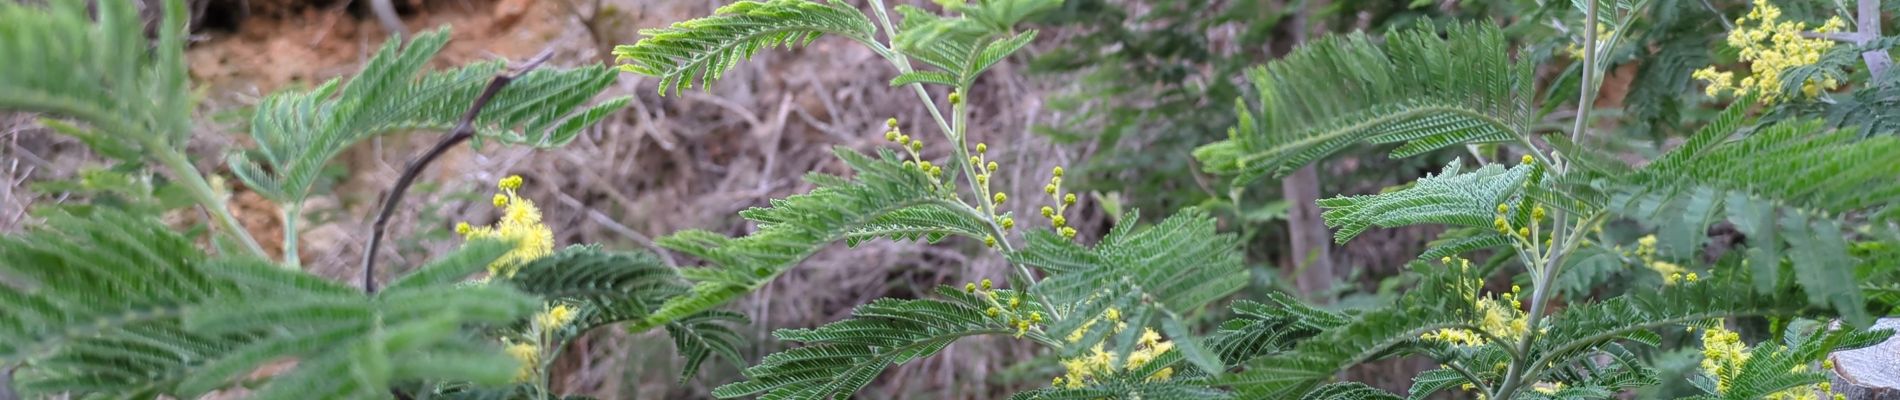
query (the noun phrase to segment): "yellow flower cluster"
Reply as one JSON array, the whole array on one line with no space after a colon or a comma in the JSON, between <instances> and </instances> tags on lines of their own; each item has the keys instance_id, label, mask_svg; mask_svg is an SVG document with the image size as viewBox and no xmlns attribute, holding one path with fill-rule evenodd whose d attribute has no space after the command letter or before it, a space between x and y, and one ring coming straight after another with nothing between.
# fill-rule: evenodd
<instances>
[{"instance_id":1,"label":"yellow flower cluster","mask_svg":"<svg viewBox=\"0 0 1900 400\"><path fill-rule=\"evenodd\" d=\"M531 342L511 342L504 339L506 353L517 360L522 365L518 366L515 382L527 382L533 380L537 374L540 357L540 347Z\"/></svg>"},{"instance_id":2,"label":"yellow flower cluster","mask_svg":"<svg viewBox=\"0 0 1900 400\"><path fill-rule=\"evenodd\" d=\"M488 266L489 276L512 277L521 265L548 255L552 253L554 244L551 230L542 223L542 215L534 203L519 196L517 192L524 180L519 176L509 176L499 181L497 186L501 192L494 196L493 204L503 210L503 215L493 226L473 227L465 222L456 225L456 232L468 239L494 239L512 243L515 247Z\"/></svg>"},{"instance_id":3,"label":"yellow flower cluster","mask_svg":"<svg viewBox=\"0 0 1900 400\"><path fill-rule=\"evenodd\" d=\"M1174 344L1163 339L1160 334L1151 329L1144 328L1138 342L1125 361L1117 364L1117 354L1105 350L1104 344L1098 343L1091 348L1089 354L1061 361L1066 373L1062 376L1053 378L1052 386L1074 389L1083 387L1097 377L1121 371L1135 370L1144 366L1173 349ZM1173 373L1172 367L1165 367L1147 376L1147 381L1160 381L1170 379Z\"/></svg>"},{"instance_id":4,"label":"yellow flower cluster","mask_svg":"<svg viewBox=\"0 0 1900 400\"><path fill-rule=\"evenodd\" d=\"M1445 328L1422 334L1421 339L1446 343L1458 346L1474 347L1487 344L1487 336L1512 341L1520 339L1529 332L1528 315L1524 310L1520 297L1521 287L1514 284L1510 292L1491 296L1482 296L1480 292L1483 284L1482 279L1474 279L1457 289L1465 293L1471 300L1476 312L1472 317L1478 331L1460 328ZM1460 268L1468 270L1470 266L1469 260L1457 259ZM1448 257L1441 260L1448 268L1454 261Z\"/></svg>"},{"instance_id":5,"label":"yellow flower cluster","mask_svg":"<svg viewBox=\"0 0 1900 400\"><path fill-rule=\"evenodd\" d=\"M1726 394L1742 371L1743 366L1750 358L1750 350L1737 334L1718 324L1705 330L1702 337L1704 359L1700 363L1701 371L1715 378L1717 394ZM1813 385L1797 387L1769 394L1763 398L1769 400L1821 400L1825 399L1844 400L1846 396L1832 392L1831 383L1824 381ZM1799 364L1790 371L1798 373L1808 371L1811 365ZM1823 363L1822 369L1832 369L1832 360Z\"/></svg>"},{"instance_id":6,"label":"yellow flower cluster","mask_svg":"<svg viewBox=\"0 0 1900 400\"><path fill-rule=\"evenodd\" d=\"M1780 20L1781 10L1766 0L1754 0L1751 12L1736 22L1736 26L1728 35L1726 40L1728 45L1739 50L1740 60L1750 64L1750 75L1736 82L1732 72L1717 71L1714 66L1694 71L1694 78L1709 82L1706 92L1712 97L1731 92L1761 92L1761 102L1772 103L1783 97L1780 74L1789 69L1818 62L1821 55L1833 47L1834 43L1828 39L1803 37L1803 32L1808 29L1806 23ZM1824 90L1836 88L1839 83L1830 78L1819 82L1814 81L1804 82L1802 92L1811 98ZM1839 31L1845 24L1840 18L1836 17L1815 28L1815 32L1830 33Z\"/></svg>"},{"instance_id":7,"label":"yellow flower cluster","mask_svg":"<svg viewBox=\"0 0 1900 400\"><path fill-rule=\"evenodd\" d=\"M965 292L975 294L987 302L990 307L984 311L988 317L1004 319L1007 325L1016 328L1015 337L1020 338L1032 331L1040 331L1040 326L1044 321L1044 315L1039 311L1035 311L1024 307L1023 297L1020 293L995 291L992 280L983 279L980 285L976 283L967 283L964 287ZM1007 300L998 300L1006 296Z\"/></svg>"},{"instance_id":8,"label":"yellow flower cluster","mask_svg":"<svg viewBox=\"0 0 1900 400\"><path fill-rule=\"evenodd\" d=\"M519 340L508 338L502 339L506 352L522 364L515 377L517 382L529 382L538 377L540 370L540 362L544 356L542 352L556 341L555 333L575 320L578 316L577 308L567 303L549 303L529 321L528 330L524 335L525 339Z\"/></svg>"},{"instance_id":9,"label":"yellow flower cluster","mask_svg":"<svg viewBox=\"0 0 1900 400\"><path fill-rule=\"evenodd\" d=\"M577 313L575 308L567 304L554 304L536 315L535 322L543 329L553 330L564 327L576 317Z\"/></svg>"},{"instance_id":10,"label":"yellow flower cluster","mask_svg":"<svg viewBox=\"0 0 1900 400\"><path fill-rule=\"evenodd\" d=\"M914 139L903 133L899 127L899 121L895 118L891 118L886 121L887 130L884 134L884 138L888 141L896 143L912 158L903 162L903 166L917 168L929 175L934 182L942 176L942 169L921 157L923 146L921 139Z\"/></svg>"},{"instance_id":11,"label":"yellow flower cluster","mask_svg":"<svg viewBox=\"0 0 1900 400\"><path fill-rule=\"evenodd\" d=\"M1665 286L1672 286L1682 282L1695 282L1701 279L1697 272L1689 271L1680 265L1670 262L1656 259L1656 245L1658 240L1655 235L1651 234L1638 239L1636 248L1626 255L1638 257L1643 261L1644 265L1664 278Z\"/></svg>"},{"instance_id":12,"label":"yellow flower cluster","mask_svg":"<svg viewBox=\"0 0 1900 400\"><path fill-rule=\"evenodd\" d=\"M1073 193L1063 193L1060 188L1064 174L1064 170L1061 166L1057 166L1052 169L1050 182L1044 186L1044 193L1049 196L1056 205L1052 206L1043 206L1040 211L1043 216L1051 220L1053 229L1059 234L1066 238L1073 239L1078 233L1074 227L1068 225L1063 213L1077 202L1077 196Z\"/></svg>"}]
</instances>

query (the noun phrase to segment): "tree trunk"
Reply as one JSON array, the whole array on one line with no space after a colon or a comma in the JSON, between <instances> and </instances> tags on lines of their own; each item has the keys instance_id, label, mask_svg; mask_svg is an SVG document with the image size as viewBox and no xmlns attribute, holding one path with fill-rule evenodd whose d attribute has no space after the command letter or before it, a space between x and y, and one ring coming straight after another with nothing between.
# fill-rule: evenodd
<instances>
[{"instance_id":1,"label":"tree trunk","mask_svg":"<svg viewBox=\"0 0 1900 400\"><path fill-rule=\"evenodd\" d=\"M1324 225L1316 202L1318 198L1318 180L1316 166L1310 165L1298 170L1282 180L1282 189L1289 206L1287 219L1291 243L1294 284L1303 297L1319 303L1330 303L1331 299L1322 293L1331 286L1336 276L1330 257L1330 232Z\"/></svg>"},{"instance_id":2,"label":"tree trunk","mask_svg":"<svg viewBox=\"0 0 1900 400\"><path fill-rule=\"evenodd\" d=\"M1289 207L1287 217L1292 255L1294 285L1304 298L1322 304L1331 304L1331 299L1322 293L1332 285L1335 275L1330 256L1330 232L1324 225L1316 203L1319 194L1316 165L1306 165L1282 180L1282 190ZM1326 7L1327 0L1295 0L1296 4L1303 9L1292 17L1289 28L1292 32L1293 42L1289 49L1296 47L1308 38L1309 34L1326 32L1325 23L1311 20L1312 16Z\"/></svg>"}]
</instances>

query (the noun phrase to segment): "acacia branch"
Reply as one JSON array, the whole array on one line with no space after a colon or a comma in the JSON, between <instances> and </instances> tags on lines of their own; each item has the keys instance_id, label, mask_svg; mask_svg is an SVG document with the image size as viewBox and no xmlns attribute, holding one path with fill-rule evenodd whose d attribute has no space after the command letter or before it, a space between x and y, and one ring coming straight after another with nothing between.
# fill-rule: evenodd
<instances>
[{"instance_id":1,"label":"acacia branch","mask_svg":"<svg viewBox=\"0 0 1900 400\"><path fill-rule=\"evenodd\" d=\"M424 153L408 161L398 179L385 194L378 216L374 221L365 248L362 264L364 290L368 293L375 293L375 270L376 256L389 219L420 172L449 149L473 137L475 130L474 122L484 108L503 88L522 75L537 68L553 55L550 47L521 65L494 77L479 96L473 102L452 131Z\"/></svg>"}]
</instances>

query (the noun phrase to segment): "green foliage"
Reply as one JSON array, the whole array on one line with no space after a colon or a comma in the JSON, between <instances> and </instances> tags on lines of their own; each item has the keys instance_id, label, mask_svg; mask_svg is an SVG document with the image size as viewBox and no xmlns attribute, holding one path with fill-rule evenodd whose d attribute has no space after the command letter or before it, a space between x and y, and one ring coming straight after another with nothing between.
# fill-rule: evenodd
<instances>
[{"instance_id":1,"label":"green foliage","mask_svg":"<svg viewBox=\"0 0 1900 400\"><path fill-rule=\"evenodd\" d=\"M726 72L763 49L779 46L805 45L825 34L844 36L865 43L872 43L875 28L867 17L855 8L838 0L828 0L824 3L805 0L770 0L766 1L740 1L717 9L712 16L677 23L668 28L641 30L646 37L631 45L617 46L613 51L623 71L660 78L659 91L663 96L669 89L686 90L698 80L707 90Z\"/></svg>"},{"instance_id":2,"label":"green foliage","mask_svg":"<svg viewBox=\"0 0 1900 400\"><path fill-rule=\"evenodd\" d=\"M602 251L595 246L572 246L557 253L523 264L514 276L496 279L524 292L538 296L550 303L577 306L579 315L556 334L556 341L562 343L594 329L628 321L641 321L654 313L665 301L683 294L687 288L674 269L649 253L623 253ZM732 327L750 322L744 315L722 310L707 310L664 323L663 327L672 338L677 352L685 358L686 366L681 372L681 381L689 380L710 357L716 355L734 362L743 361L737 351L743 339Z\"/></svg>"},{"instance_id":3,"label":"green foliage","mask_svg":"<svg viewBox=\"0 0 1900 400\"><path fill-rule=\"evenodd\" d=\"M1707 393L1697 399L1740 400L1766 398L1781 392L1811 391L1813 385L1829 381L1831 371L1814 368L1831 353L1874 345L1886 340L1894 333L1890 330L1865 331L1850 329L1832 329L1824 327L1813 327L1808 331L1791 332L1786 336L1784 344L1765 343L1750 350L1747 360L1743 362L1737 374L1726 382L1726 387L1718 391L1715 377L1703 375L1691 381Z\"/></svg>"},{"instance_id":4,"label":"green foliage","mask_svg":"<svg viewBox=\"0 0 1900 400\"><path fill-rule=\"evenodd\" d=\"M840 148L833 152L855 172L852 179L815 173L806 179L820 187L808 193L775 200L770 208L754 208L740 212L743 217L758 224L758 230L744 237L732 238L706 231L685 231L659 239L661 245L696 257L709 263L708 267L682 269L680 273L695 283L687 295L670 300L634 328L639 330L710 309L762 286L829 243L850 238L855 242L871 234L901 239L950 233L970 234L953 227L987 225L987 222L972 222L977 212L956 199L951 187L939 185L920 169L903 165L894 152L885 150L875 157Z\"/></svg>"},{"instance_id":5,"label":"green foliage","mask_svg":"<svg viewBox=\"0 0 1900 400\"><path fill-rule=\"evenodd\" d=\"M832 323L815 329L787 329L774 332L778 339L802 342L807 345L764 357L760 364L744 371L748 381L721 386L712 393L717 397L729 398L763 393L762 399L846 397L860 389L890 366L933 355L955 341L970 336L1014 333L1016 329L998 317L986 316L984 311L989 305L975 296L950 287L941 287L936 291L945 300L910 300L880 299L854 309L854 318ZM998 297L1011 295L999 290Z\"/></svg>"},{"instance_id":6,"label":"green foliage","mask_svg":"<svg viewBox=\"0 0 1900 400\"><path fill-rule=\"evenodd\" d=\"M91 2L63 0L38 5L13 1L0 6L0 22L6 34L0 38L0 56L12 61L0 65L0 109L40 112L77 119L97 130L65 130L106 155L126 156L181 149L188 135L192 107L183 55L184 41L182 1L162 1L163 22L158 25L156 46L149 45L137 2L98 3L95 15Z\"/></svg>"},{"instance_id":7,"label":"green foliage","mask_svg":"<svg viewBox=\"0 0 1900 400\"><path fill-rule=\"evenodd\" d=\"M95 394L118 398L150 398L161 394L188 399L227 385L265 363L293 357L301 360L294 370L276 376L256 393L257 398L361 398L386 393L391 382L426 379L458 380L492 384L506 383L513 375L512 359L455 332L464 325L503 324L527 313L532 298L500 287L460 287L439 278L467 276L506 250L496 243L479 244L431 264L383 293L368 297L355 289L252 259L208 259L187 239L148 218L104 213L89 219L61 218L28 235L0 239L1 300L8 313L0 326L8 337L26 339L0 345L0 361L21 366L18 385L30 394Z\"/></svg>"},{"instance_id":8,"label":"green foliage","mask_svg":"<svg viewBox=\"0 0 1900 400\"><path fill-rule=\"evenodd\" d=\"M969 87L981 73L1028 44L1037 34L1034 30L1013 34L1010 28L1027 16L1060 5L1060 0L1004 0L980 2L975 4L959 2L948 3L947 10L963 14L957 18L943 17L916 7L901 4L894 9L902 18L892 43L897 52L934 66L942 71L914 71L901 74L890 83L894 86L917 82L938 84L955 87Z\"/></svg>"},{"instance_id":9,"label":"green foliage","mask_svg":"<svg viewBox=\"0 0 1900 400\"><path fill-rule=\"evenodd\" d=\"M1443 168L1439 175L1424 177L1404 189L1379 194L1323 199L1317 204L1328 210L1322 215L1329 227L1338 228L1335 239L1343 244L1374 225L1387 228L1428 223L1483 229L1495 232L1493 222L1497 215L1497 205L1506 204L1524 185L1538 166L1522 165L1507 168L1498 164L1489 164L1465 174L1461 162L1455 161ZM1502 237L1493 233L1481 237Z\"/></svg>"},{"instance_id":10,"label":"green foliage","mask_svg":"<svg viewBox=\"0 0 1900 400\"><path fill-rule=\"evenodd\" d=\"M1094 343L1111 333L1113 325L1089 323L1110 308L1118 309L1130 327L1144 327L1157 323L1192 364L1211 374L1225 369L1216 354L1202 346L1185 327L1185 318L1213 302L1239 291L1248 278L1235 235L1216 233L1214 219L1195 209L1171 217L1152 227L1137 230L1138 215L1125 216L1118 225L1092 249L1083 248L1051 232L1037 232L1029 235L1029 247L1011 256L1012 261L1040 268L1050 275L1029 290L1047 299L1060 317L1048 329L1057 337L1065 337L1084 329L1082 344ZM1119 341L1130 344L1132 336ZM1079 352L1085 345L1070 348Z\"/></svg>"},{"instance_id":11,"label":"green foliage","mask_svg":"<svg viewBox=\"0 0 1900 400\"><path fill-rule=\"evenodd\" d=\"M1512 141L1530 133L1531 115L1528 102L1536 95L1530 60L1512 61L1503 33L1489 24L1452 25L1444 38L1431 26L1392 32L1377 44L1363 34L1323 38L1248 73L1259 96L1258 108L1250 108L1243 102L1235 105L1240 120L1227 139L1196 149L1195 155L1210 173L1235 176L1234 185L1244 185L1264 176L1289 172L1357 142L1386 143L1406 142L1392 151L1392 157L1404 157L1463 143Z\"/></svg>"},{"instance_id":12,"label":"green foliage","mask_svg":"<svg viewBox=\"0 0 1900 400\"><path fill-rule=\"evenodd\" d=\"M1312 392L1342 369L1367 361L1415 353L1435 347L1419 340L1422 334L1444 328L1462 328L1470 325L1463 317L1473 313L1473 303L1455 288L1468 286L1475 270L1436 267L1421 263L1413 263L1413 270L1425 278L1414 290L1407 292L1388 308L1370 310L1349 318L1338 314L1316 313L1304 306L1282 306L1289 313L1315 316L1324 329L1310 338L1300 341L1289 351L1266 354L1247 363L1246 370L1221 379L1219 383L1231 386L1245 398L1296 398Z\"/></svg>"},{"instance_id":13,"label":"green foliage","mask_svg":"<svg viewBox=\"0 0 1900 400\"><path fill-rule=\"evenodd\" d=\"M1866 274L1853 268L1868 263L1850 254L1848 239L1841 235L1862 221L1887 224L1900 215L1900 184L1888 178L1900 173L1900 166L1882 160L1900 149L1900 139L1886 136L1861 139L1851 130L1822 131L1819 121L1784 122L1760 128L1742 138L1731 138L1746 122L1743 103L1738 103L1679 147L1639 169L1612 162L1578 163L1582 168L1576 176L1565 180L1583 203L1605 202L1610 210L1629 217L1660 221L1664 247L1690 255L1703 249L1705 227L1726 220L1749 238L1746 252L1757 292L1768 292L1788 283L1781 281L1784 264L1792 270L1793 283L1803 289L1815 305L1827 305L1843 312L1856 324L1866 324L1871 318L1861 306L1864 300L1855 282ZM1877 242L1892 238L1874 237Z\"/></svg>"},{"instance_id":14,"label":"green foliage","mask_svg":"<svg viewBox=\"0 0 1900 400\"><path fill-rule=\"evenodd\" d=\"M261 194L280 203L299 204L307 197L326 163L353 144L386 132L422 129L444 131L451 130L491 80L505 66L500 61L487 61L448 70L423 73L427 64L450 39L446 28L411 37L407 44L393 40L386 43L347 84L334 78L310 90L281 91L263 99L252 116L250 133L257 147L253 152L232 153L229 160L235 175ZM537 147L556 147L571 141L579 131L626 105L630 98L623 96L590 105L585 104L613 82L615 73L599 64L575 69L537 69L516 78L496 94L474 121L477 137ZM262 166L251 158L262 157Z\"/></svg>"}]
</instances>

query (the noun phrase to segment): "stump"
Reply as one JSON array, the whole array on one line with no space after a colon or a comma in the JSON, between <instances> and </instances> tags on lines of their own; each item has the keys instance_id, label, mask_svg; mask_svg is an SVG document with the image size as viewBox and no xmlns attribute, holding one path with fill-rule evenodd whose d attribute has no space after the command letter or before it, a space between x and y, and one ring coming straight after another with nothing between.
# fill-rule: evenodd
<instances>
[{"instance_id":1,"label":"stump","mask_svg":"<svg viewBox=\"0 0 1900 400\"><path fill-rule=\"evenodd\" d=\"M1831 380L1833 391L1854 400L1900 400L1900 334L1876 345L1858 349L1836 352L1828 356L1834 363ZM1873 329L1900 329L1900 318L1883 318L1874 323Z\"/></svg>"}]
</instances>

